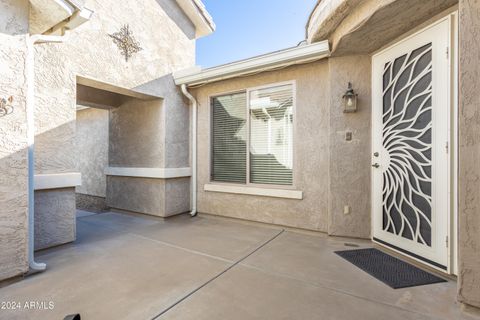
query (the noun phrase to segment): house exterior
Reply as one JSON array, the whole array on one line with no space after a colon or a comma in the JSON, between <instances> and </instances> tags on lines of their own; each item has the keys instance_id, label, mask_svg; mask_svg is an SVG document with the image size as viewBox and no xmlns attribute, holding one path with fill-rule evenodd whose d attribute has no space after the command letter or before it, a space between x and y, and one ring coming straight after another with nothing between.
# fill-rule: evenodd
<instances>
[{"instance_id":1,"label":"house exterior","mask_svg":"<svg viewBox=\"0 0 480 320\"><path fill-rule=\"evenodd\" d=\"M74 6L79 13L84 7L94 12L89 21L70 31L64 43L34 45L35 123L28 125L27 80L12 75L25 73L30 64L11 53L15 50L29 51L24 44L33 32L55 34L57 23L37 28L47 1L24 1L22 6L3 0L2 26L5 45L0 56L10 68L0 85L0 96L13 97L14 112L0 117L1 127L9 142L2 146L2 176L0 228L0 279L7 279L29 271L36 262L28 254L29 230L35 229L35 250L74 241L75 237L75 205L100 210L104 207L164 217L187 212L229 217L326 233L332 236L365 238L437 271L458 277L458 299L467 306L480 307L480 179L479 155L480 133L478 82L480 50L477 40L480 22L480 2L465 0L418 1L410 0L320 0L306 25L306 39L299 46L208 69L194 67L194 39L214 31L214 23L198 0L129 2L88 1ZM28 133L35 129L35 176L28 178ZM28 227L29 197L28 181L35 182L34 226ZM127 35L131 46L121 45ZM92 153L96 162L86 161Z\"/></svg>"},{"instance_id":2,"label":"house exterior","mask_svg":"<svg viewBox=\"0 0 480 320\"><path fill-rule=\"evenodd\" d=\"M197 208L199 212L323 232L336 236L364 238L442 272L458 276L459 300L468 305L479 306L480 287L476 285L479 275L478 237L471 232L478 227L476 203L478 187L475 183L478 169L473 167L473 150L478 150L478 142L472 135L476 97L462 97L463 88L475 82L473 61L479 61L478 51L474 50L470 38L478 28L471 19L478 19L478 2L463 1L319 1L306 26L306 42L297 47L209 69L193 69L175 73L176 84L188 88L198 109L197 158ZM353 112L346 107L350 83L357 101Z\"/></svg>"},{"instance_id":3,"label":"house exterior","mask_svg":"<svg viewBox=\"0 0 480 320\"><path fill-rule=\"evenodd\" d=\"M213 32L214 24L200 1L144 1L140 4L136 1L17 1L1 0L0 5L1 37L2 41L0 62L3 74L0 86L0 95L8 101L8 113L1 117L2 143L1 185L0 242L0 279L8 279L45 266L33 261L33 251L75 241L76 186L85 205L94 206L101 200L116 208L164 216L189 211L189 173L162 175L154 179L138 177L134 179L117 172L104 177L104 188L98 187L101 182L90 182L81 187L81 171L87 171L83 157L89 157L89 146L77 140L76 105L94 107L93 111L105 111L111 115L106 119L112 128L107 168L148 167L165 169L177 165L188 167L188 130L163 130L158 128L176 128L188 121L188 109L170 74L174 71L190 67L195 63L195 39ZM95 130L95 123L102 120L96 116L85 129L80 118L79 133ZM118 122L122 125L121 132L113 130ZM125 193L136 202L125 199ZM178 189L185 197L176 196ZM115 196L104 199L109 192ZM115 107L112 112L104 110ZM177 113L170 110L184 110Z\"/></svg>"}]
</instances>

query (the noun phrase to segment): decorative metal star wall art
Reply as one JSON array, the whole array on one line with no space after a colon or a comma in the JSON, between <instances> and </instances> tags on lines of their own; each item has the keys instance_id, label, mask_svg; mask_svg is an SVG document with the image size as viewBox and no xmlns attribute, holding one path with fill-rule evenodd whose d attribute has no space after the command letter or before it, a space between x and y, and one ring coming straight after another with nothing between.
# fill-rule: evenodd
<instances>
[{"instance_id":1,"label":"decorative metal star wall art","mask_svg":"<svg viewBox=\"0 0 480 320\"><path fill-rule=\"evenodd\" d=\"M135 39L130 29L128 24L126 24L119 31L109 35L117 46L125 58L125 61L128 62L128 59L132 57L136 53L143 50L140 46L139 42Z\"/></svg>"}]
</instances>

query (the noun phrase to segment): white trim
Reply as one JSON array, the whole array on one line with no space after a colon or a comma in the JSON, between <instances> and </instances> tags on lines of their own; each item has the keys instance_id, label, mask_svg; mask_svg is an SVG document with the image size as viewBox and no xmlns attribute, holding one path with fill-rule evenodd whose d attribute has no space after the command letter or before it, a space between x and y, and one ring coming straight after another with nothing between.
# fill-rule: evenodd
<instances>
[{"instance_id":1,"label":"white trim","mask_svg":"<svg viewBox=\"0 0 480 320\"><path fill-rule=\"evenodd\" d=\"M311 62L328 57L330 53L328 41L323 41L314 44L304 45L275 52L215 67L202 70L197 68L176 72L174 75L176 85L186 84L189 86L193 86L227 79L270 70L296 64Z\"/></svg>"},{"instance_id":2,"label":"white trim","mask_svg":"<svg viewBox=\"0 0 480 320\"><path fill-rule=\"evenodd\" d=\"M106 167L104 173L109 176L116 176L135 177L148 178L163 179L185 177L190 177L192 174L191 168L145 168L123 167Z\"/></svg>"},{"instance_id":3,"label":"white trim","mask_svg":"<svg viewBox=\"0 0 480 320\"><path fill-rule=\"evenodd\" d=\"M204 184L204 191L224 193L239 194L259 196L272 197L281 198L303 200L303 191L297 190L291 190L270 188L264 188L245 186L237 186L222 184Z\"/></svg>"},{"instance_id":4,"label":"white trim","mask_svg":"<svg viewBox=\"0 0 480 320\"><path fill-rule=\"evenodd\" d=\"M453 275L458 275L458 153L458 80L459 76L458 69L458 40L459 36L458 29L458 11L454 11L450 16L452 28L451 53L450 59L452 60L452 79L451 83L452 87L452 103L451 140L451 150L452 160L451 158L452 181L451 190L452 194L450 199L452 200L451 210L452 210L450 233L450 258L451 266L450 270Z\"/></svg>"},{"instance_id":5,"label":"white trim","mask_svg":"<svg viewBox=\"0 0 480 320\"><path fill-rule=\"evenodd\" d=\"M77 172L73 172L71 173L44 174L38 174L34 176L34 189L37 190L53 189L74 187L81 185L81 173Z\"/></svg>"},{"instance_id":6,"label":"white trim","mask_svg":"<svg viewBox=\"0 0 480 320\"><path fill-rule=\"evenodd\" d=\"M196 29L196 38L206 36L214 32L216 27L211 16L206 9L203 3L199 0L176 0L177 3L187 16L192 22Z\"/></svg>"}]
</instances>

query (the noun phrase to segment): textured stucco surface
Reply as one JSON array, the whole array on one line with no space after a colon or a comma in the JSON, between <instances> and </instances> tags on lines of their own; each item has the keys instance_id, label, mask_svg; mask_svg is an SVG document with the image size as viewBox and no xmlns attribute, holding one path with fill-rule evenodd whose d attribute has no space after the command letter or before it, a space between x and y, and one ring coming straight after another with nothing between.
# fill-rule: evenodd
<instances>
[{"instance_id":1,"label":"textured stucco surface","mask_svg":"<svg viewBox=\"0 0 480 320\"><path fill-rule=\"evenodd\" d=\"M460 36L459 51L459 65L460 81L459 94L460 98L459 109L459 229L459 244L458 248L459 260L459 300L467 304L480 307L480 167L479 163L480 155L480 98L478 91L480 84L480 45L479 41L480 35L480 0L460 0L459 27Z\"/></svg>"},{"instance_id":2,"label":"textured stucco surface","mask_svg":"<svg viewBox=\"0 0 480 320\"><path fill-rule=\"evenodd\" d=\"M79 75L127 88L135 88L176 70L188 67L194 64L194 43L178 25L170 19L156 0L151 0L139 2L130 0L120 2L111 0L105 1L91 0L85 4L95 12L90 21L70 33L65 43L59 44L42 44L36 46L37 113L36 126L37 130L36 153L37 173L62 172L74 171L76 168L74 159L75 115L75 76ZM127 62L109 36L120 29L123 24L129 24L133 34L143 49ZM162 90L156 88L150 90Z\"/></svg>"},{"instance_id":3,"label":"textured stucco surface","mask_svg":"<svg viewBox=\"0 0 480 320\"><path fill-rule=\"evenodd\" d=\"M329 59L330 81L330 185L328 233L332 235L366 238L370 237L371 221L370 201L371 197L370 184L371 168L370 164L371 154L371 56L349 56ZM358 109L356 113L343 113L342 97L346 90L348 82L351 82L355 91L358 95ZM352 132L352 141L346 141L345 136L347 131ZM350 206L350 213L345 216L344 212L344 206Z\"/></svg>"},{"instance_id":4,"label":"textured stucco surface","mask_svg":"<svg viewBox=\"0 0 480 320\"><path fill-rule=\"evenodd\" d=\"M190 67L195 63L195 51L194 28L186 16L174 1L149 0L143 1L88 0L84 5L95 12L92 19L78 28L68 33L65 42L60 44L36 44L36 117L35 121L36 129L36 174L42 174L78 171L77 159L84 156L75 148L76 123L76 77L80 76L93 79L128 89L137 88L143 92L158 96L164 91L178 90L174 88L162 88L151 81L164 77L174 71ZM121 145L130 154L115 162L120 166L141 167L149 166L158 167L164 164L165 139L145 140L135 132L131 132L137 140L128 140L129 145ZM121 27L127 25L142 49L127 61L109 35L119 31ZM156 128L156 132L162 136L166 125L161 110L157 110L150 122L150 129ZM74 205L63 206L63 202L76 202L65 194L59 194L66 198L50 205L64 208L66 217L74 217ZM127 123L136 119L139 110L145 110L141 102L137 101L130 106L138 109L133 111L123 121ZM138 199L129 199L128 186L117 190L131 203L138 202ZM188 144L175 146L184 154L188 154ZM180 113L187 109L182 100L182 105L175 105ZM150 149L143 154L137 148ZM153 187L147 193L153 194L157 187ZM172 82L164 84L174 87ZM140 128L144 127L146 123L140 123ZM148 143L159 143L153 146Z\"/></svg>"},{"instance_id":5,"label":"textured stucco surface","mask_svg":"<svg viewBox=\"0 0 480 320\"><path fill-rule=\"evenodd\" d=\"M43 249L62 244L75 241L75 188L62 188L64 189L43 190L35 192L35 250Z\"/></svg>"},{"instance_id":6,"label":"textured stucco surface","mask_svg":"<svg viewBox=\"0 0 480 320\"><path fill-rule=\"evenodd\" d=\"M76 187L76 192L78 193L100 197L106 197L106 177L104 171L106 166L108 166L108 154L109 134L108 130L109 114L108 110L90 108L77 111L76 124L76 149L79 156L77 159L77 165L82 177L82 185Z\"/></svg>"},{"instance_id":7,"label":"textured stucco surface","mask_svg":"<svg viewBox=\"0 0 480 320\"><path fill-rule=\"evenodd\" d=\"M167 217L173 215L188 212L190 204L189 200L190 196L190 178L163 179L113 176L107 176L107 194L106 203L109 208L119 209L162 217Z\"/></svg>"},{"instance_id":8,"label":"textured stucco surface","mask_svg":"<svg viewBox=\"0 0 480 320\"><path fill-rule=\"evenodd\" d=\"M76 193L76 209L84 210L90 212L102 212L106 210L107 208L106 201L106 197L100 197L88 195L80 193Z\"/></svg>"},{"instance_id":9,"label":"textured stucco surface","mask_svg":"<svg viewBox=\"0 0 480 320\"><path fill-rule=\"evenodd\" d=\"M322 60L318 62L288 68L243 78L223 81L192 90L199 101L198 136L198 207L199 212L283 225L325 232L332 235L365 238L370 237L370 146L371 142L370 129L371 106L370 97L370 78L371 58L367 56L350 56ZM204 190L204 184L209 183L210 175L210 111L209 98L216 95L289 80L296 80L296 92L294 146L294 188L304 192L303 200L299 200L210 192ZM350 80L353 84L355 90L359 95L359 111L351 114L343 114L342 97ZM345 135L348 130L353 133L353 141L345 141ZM344 216L344 208L347 204L350 208L350 214Z\"/></svg>"},{"instance_id":10,"label":"textured stucco surface","mask_svg":"<svg viewBox=\"0 0 480 320\"><path fill-rule=\"evenodd\" d=\"M14 108L13 112L0 118L0 280L18 275L28 271L27 252L27 149L27 136L25 100L26 88L25 64L26 56L26 34L28 30L28 1L16 0L0 0L0 99L12 96L14 100L12 104Z\"/></svg>"},{"instance_id":11,"label":"textured stucco surface","mask_svg":"<svg viewBox=\"0 0 480 320\"><path fill-rule=\"evenodd\" d=\"M428 0L424 1L412 0L366 0L362 1L354 0L325 0L333 4L325 6L318 6L316 10L322 10L326 12L313 14L307 34L309 42L315 42L327 39L331 41L333 55L367 54L371 53L434 16L458 3L458 0Z\"/></svg>"},{"instance_id":12,"label":"textured stucco surface","mask_svg":"<svg viewBox=\"0 0 480 320\"><path fill-rule=\"evenodd\" d=\"M329 99L328 60L323 60L312 64L291 67L278 71L270 72L248 77L224 81L204 86L192 91L199 102L198 117L198 212L219 215L327 232L328 226L329 157ZM296 80L296 103L294 117L294 183L296 189L303 191L303 200L299 200L210 192L204 191L204 185L209 182L210 176L209 150L210 146L210 107L209 96L290 80Z\"/></svg>"},{"instance_id":13,"label":"textured stucco surface","mask_svg":"<svg viewBox=\"0 0 480 320\"><path fill-rule=\"evenodd\" d=\"M165 190L165 180L160 179L129 177L107 176L107 206L115 209L119 209L159 216L164 216Z\"/></svg>"},{"instance_id":14,"label":"textured stucco surface","mask_svg":"<svg viewBox=\"0 0 480 320\"><path fill-rule=\"evenodd\" d=\"M175 86L171 74L138 86L136 90L143 92L154 92L163 99L144 101L132 99L124 103L119 107L112 110L110 116L110 132L109 165L115 167L172 168L189 167L189 108L177 86ZM134 178L122 177L110 177L107 184L107 205L114 208L162 216L168 216L188 211L190 206L190 178L168 179ZM144 193L154 193L153 197L144 197ZM157 195L158 190L162 190L162 196ZM138 189L134 188L133 183L138 183Z\"/></svg>"},{"instance_id":15,"label":"textured stucco surface","mask_svg":"<svg viewBox=\"0 0 480 320\"><path fill-rule=\"evenodd\" d=\"M135 99L131 99L120 106L111 110L109 121L109 137L110 135L108 162L110 166L117 167L162 167L164 162L163 136L162 123L163 122L161 109L162 105L162 100L142 101Z\"/></svg>"}]
</instances>

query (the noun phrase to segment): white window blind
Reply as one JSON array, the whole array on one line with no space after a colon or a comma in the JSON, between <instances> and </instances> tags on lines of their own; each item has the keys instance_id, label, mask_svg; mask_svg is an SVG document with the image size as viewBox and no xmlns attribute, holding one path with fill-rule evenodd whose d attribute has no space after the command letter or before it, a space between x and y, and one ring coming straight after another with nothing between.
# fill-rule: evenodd
<instances>
[{"instance_id":1,"label":"white window blind","mask_svg":"<svg viewBox=\"0 0 480 320\"><path fill-rule=\"evenodd\" d=\"M292 185L293 151L293 89L291 84L249 91L249 99L250 127L249 137L250 143L249 149L250 155L250 183L259 184Z\"/></svg>"},{"instance_id":2,"label":"white window blind","mask_svg":"<svg viewBox=\"0 0 480 320\"><path fill-rule=\"evenodd\" d=\"M286 84L248 91L248 102L246 92L216 97L212 99L212 153L211 176L212 181L248 184L292 185L293 153L293 84Z\"/></svg>"},{"instance_id":3,"label":"white window blind","mask_svg":"<svg viewBox=\"0 0 480 320\"><path fill-rule=\"evenodd\" d=\"M212 98L212 164L211 177L212 181L239 183L246 183L247 142L246 93L238 93Z\"/></svg>"}]
</instances>

